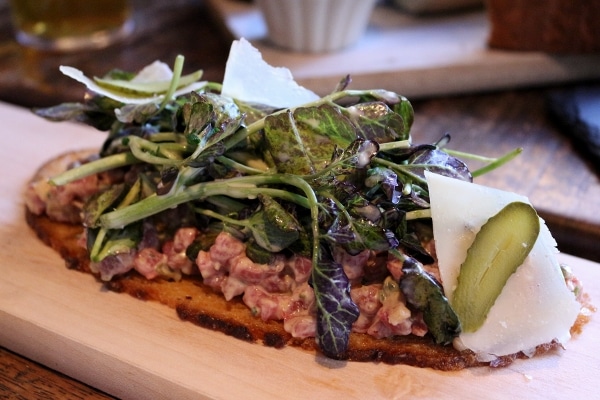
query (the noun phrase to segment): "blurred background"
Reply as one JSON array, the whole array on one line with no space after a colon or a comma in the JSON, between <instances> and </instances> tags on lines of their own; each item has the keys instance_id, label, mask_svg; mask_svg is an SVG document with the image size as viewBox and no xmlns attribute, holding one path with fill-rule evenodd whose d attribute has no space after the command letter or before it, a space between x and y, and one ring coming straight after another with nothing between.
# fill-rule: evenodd
<instances>
[{"instance_id":1,"label":"blurred background","mask_svg":"<svg viewBox=\"0 0 600 400\"><path fill-rule=\"evenodd\" d=\"M226 59L229 51L230 39L221 33L211 18L205 0L172 0L168 2L156 0L132 0L134 27L133 32L121 41L102 49L71 52L67 53L43 51L23 46L17 43L12 26L8 0L0 0L0 100L26 106L43 106L55 104L59 101L73 101L80 100L83 93L81 85L62 75L57 68L61 65L69 65L84 71L89 75L102 75L114 68L136 71L158 59L170 65L179 53L186 56L186 69L203 68L205 72L205 78L212 80L221 80Z\"/></svg>"},{"instance_id":2,"label":"blurred background","mask_svg":"<svg viewBox=\"0 0 600 400\"><path fill-rule=\"evenodd\" d=\"M27 106L40 106L81 98L81 86L58 72L59 65L71 65L90 75L102 75L113 68L135 71L157 59L170 64L179 53L186 57L185 70L205 69L204 79L221 81L232 38L245 37L258 47L266 61L273 65L288 67L299 82L320 94L330 91L343 76L351 74L354 88L386 87L413 99L528 87L542 87L582 81L597 81L600 77L600 25L595 22L600 15L598 2L552 0L559 6L560 19L548 12L540 13L539 8L546 8L546 1L501 0L175 0L167 2L155 0L131 0L133 30L124 38L104 48L64 52L42 50L19 44L15 38L8 0L0 0L0 100ZM42 6L43 1L11 0L15 3L26 2ZM583 14L584 6L591 11L582 15L562 16L569 12ZM596 47L583 46L593 39Z\"/></svg>"}]
</instances>

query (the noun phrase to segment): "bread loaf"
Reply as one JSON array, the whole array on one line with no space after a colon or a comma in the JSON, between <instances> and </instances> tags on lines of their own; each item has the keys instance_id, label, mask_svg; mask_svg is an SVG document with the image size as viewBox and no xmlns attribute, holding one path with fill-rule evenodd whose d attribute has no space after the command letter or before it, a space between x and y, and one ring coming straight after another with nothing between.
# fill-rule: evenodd
<instances>
[{"instance_id":1,"label":"bread loaf","mask_svg":"<svg viewBox=\"0 0 600 400\"><path fill-rule=\"evenodd\" d=\"M493 48L522 51L539 51L551 53L589 53L600 52L600 1L594 0L488 0L487 6L490 25L489 46Z\"/></svg>"}]
</instances>

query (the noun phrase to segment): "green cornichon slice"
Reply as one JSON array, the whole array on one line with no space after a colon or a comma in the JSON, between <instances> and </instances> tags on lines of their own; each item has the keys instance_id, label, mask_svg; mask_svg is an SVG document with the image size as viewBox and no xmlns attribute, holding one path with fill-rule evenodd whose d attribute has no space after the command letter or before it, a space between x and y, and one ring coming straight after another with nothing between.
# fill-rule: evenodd
<instances>
[{"instance_id":1,"label":"green cornichon slice","mask_svg":"<svg viewBox=\"0 0 600 400\"><path fill-rule=\"evenodd\" d=\"M486 318L488 313L510 277L524 261L537 239L540 229L540 221L538 215L531 205L521 202L511 202L488 220L477 234L473 243L469 249L465 260L461 266L457 286L452 299L452 306L459 318L464 332L473 332L480 328Z\"/></svg>"}]
</instances>

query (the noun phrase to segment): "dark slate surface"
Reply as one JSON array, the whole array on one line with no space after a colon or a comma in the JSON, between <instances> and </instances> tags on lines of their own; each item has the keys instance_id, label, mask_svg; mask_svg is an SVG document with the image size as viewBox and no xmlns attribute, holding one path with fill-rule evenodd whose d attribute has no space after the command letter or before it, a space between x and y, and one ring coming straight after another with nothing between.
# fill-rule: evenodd
<instances>
[{"instance_id":1,"label":"dark slate surface","mask_svg":"<svg viewBox=\"0 0 600 400\"><path fill-rule=\"evenodd\" d=\"M549 110L554 119L560 126L566 134L570 136L586 156L591 157L596 167L600 167L600 85L589 85L569 89L555 90L549 94Z\"/></svg>"}]
</instances>

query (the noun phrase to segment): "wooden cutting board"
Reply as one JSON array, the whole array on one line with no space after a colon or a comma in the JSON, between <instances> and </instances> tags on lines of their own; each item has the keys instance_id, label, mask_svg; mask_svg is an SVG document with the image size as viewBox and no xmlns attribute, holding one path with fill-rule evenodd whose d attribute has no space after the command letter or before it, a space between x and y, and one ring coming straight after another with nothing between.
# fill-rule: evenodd
<instances>
[{"instance_id":1,"label":"wooden cutting board","mask_svg":"<svg viewBox=\"0 0 600 400\"><path fill-rule=\"evenodd\" d=\"M24 184L42 162L66 150L99 146L104 136L87 128L71 124L46 122L21 109L0 104L0 118L3 122L0 151L3 163L0 208L0 345L12 350L120 398L171 399L273 399L342 398L346 399L453 398L503 399L512 397L533 399L590 398L597 396L597 372L600 367L600 323L595 315L581 334L569 342L565 351L526 361L519 361L504 369L479 368L458 372L443 372L410 367L332 361L292 348L278 350L248 343L180 321L173 311L163 306L107 291L90 276L66 269L62 260L38 240L24 223L22 193ZM600 299L600 265L563 254L561 260L571 265L594 299Z\"/></svg>"},{"instance_id":2,"label":"wooden cutting board","mask_svg":"<svg viewBox=\"0 0 600 400\"><path fill-rule=\"evenodd\" d=\"M252 2L233 0L210 0L209 3L228 36L237 39L244 37L260 50L265 60L271 65L288 67L299 83L323 95L332 91L336 83L343 77L350 74L353 80L352 87L368 89L381 87L398 92L411 99L441 95L458 94L521 87L527 87L577 81L600 77L600 54L586 55L552 55L536 52L518 52L489 49L487 43L489 24L484 10L423 17L417 17L404 13L390 5L382 4L376 6L366 32L355 45L341 51L322 54L291 52L272 45L267 38L267 28L261 13Z\"/></svg>"}]
</instances>

